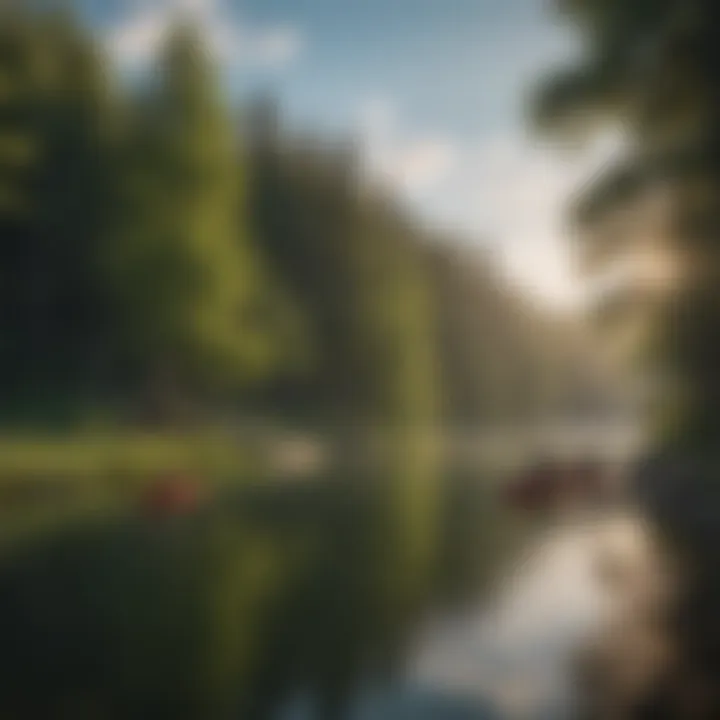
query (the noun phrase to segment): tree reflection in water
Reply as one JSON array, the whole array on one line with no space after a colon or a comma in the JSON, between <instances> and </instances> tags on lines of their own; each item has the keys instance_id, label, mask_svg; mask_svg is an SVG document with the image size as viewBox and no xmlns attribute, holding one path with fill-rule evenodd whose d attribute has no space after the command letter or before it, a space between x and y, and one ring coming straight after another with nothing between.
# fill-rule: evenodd
<instances>
[{"instance_id":1,"label":"tree reflection in water","mask_svg":"<svg viewBox=\"0 0 720 720\"><path fill-rule=\"evenodd\" d=\"M342 718L359 687L369 681L388 682L400 670L418 626L430 613L476 595L485 578L481 570L498 562L498 518L481 477L450 473L439 484L418 466L395 463L392 469L330 475L295 484L283 483L243 487L182 517L127 515L113 522L91 520L28 541L4 558L0 580L0 686L0 712L4 717L49 718L71 715L75 718L273 718L295 696L311 697L316 718Z\"/></svg>"}]
</instances>

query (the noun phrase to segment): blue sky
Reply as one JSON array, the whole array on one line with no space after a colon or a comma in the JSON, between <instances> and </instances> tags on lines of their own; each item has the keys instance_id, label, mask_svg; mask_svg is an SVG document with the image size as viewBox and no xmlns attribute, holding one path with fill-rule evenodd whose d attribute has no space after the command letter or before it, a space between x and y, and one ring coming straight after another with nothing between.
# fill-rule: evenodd
<instances>
[{"instance_id":1,"label":"blue sky","mask_svg":"<svg viewBox=\"0 0 720 720\"><path fill-rule=\"evenodd\" d=\"M549 24L541 25L542 10L536 0L315 0L253 0L259 7L250 15L267 24L289 22L308 38L305 54L277 82L289 101L301 108L348 121L363 97L380 95L396 99L416 123L466 137L515 121L521 97L517 81L558 46L558 35Z\"/></svg>"},{"instance_id":2,"label":"blue sky","mask_svg":"<svg viewBox=\"0 0 720 720\"><path fill-rule=\"evenodd\" d=\"M563 200L598 160L595 152L570 154L541 145L527 130L523 110L534 81L574 52L572 33L556 21L545 0L77 0L119 64L133 66L150 62L175 11L189 12L204 29L226 72L231 91L240 97L256 89L275 92L293 122L327 131L353 132L362 141L369 170L406 200L423 221L450 230L466 243L488 246L510 277L546 302L566 307L574 305L579 293L571 271L562 222Z\"/></svg>"}]
</instances>

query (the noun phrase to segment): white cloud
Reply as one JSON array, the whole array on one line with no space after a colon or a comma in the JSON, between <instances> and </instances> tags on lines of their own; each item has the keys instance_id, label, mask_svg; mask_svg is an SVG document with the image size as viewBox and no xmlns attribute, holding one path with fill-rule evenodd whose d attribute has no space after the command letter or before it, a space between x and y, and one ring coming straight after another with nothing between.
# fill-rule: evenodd
<instances>
[{"instance_id":1,"label":"white cloud","mask_svg":"<svg viewBox=\"0 0 720 720\"><path fill-rule=\"evenodd\" d=\"M397 115L394 105L388 100L384 98L373 98L363 103L359 113L359 129L361 134L370 150L375 151L377 145L386 142L393 129Z\"/></svg>"},{"instance_id":2,"label":"white cloud","mask_svg":"<svg viewBox=\"0 0 720 720\"><path fill-rule=\"evenodd\" d=\"M441 137L436 138L424 137L407 141L405 145L390 150L381 157L377 158L374 170L379 175L411 196L417 193L424 194L436 187L451 170L456 160L454 144Z\"/></svg>"},{"instance_id":3,"label":"white cloud","mask_svg":"<svg viewBox=\"0 0 720 720\"><path fill-rule=\"evenodd\" d=\"M557 150L532 145L519 133L508 133L479 142L455 142L452 137L424 134L406 130L396 108L388 99L374 98L364 103L360 113L360 132L364 140L366 166L371 176L387 183L413 202L419 214L430 223L464 238L488 239L500 263L512 281L554 303L564 304L579 300L579 285L575 280L563 222L566 199L589 168L587 156L559 157Z\"/></svg>"},{"instance_id":4,"label":"white cloud","mask_svg":"<svg viewBox=\"0 0 720 720\"><path fill-rule=\"evenodd\" d=\"M113 57L123 64L133 66L149 62L162 42L167 28L167 17L162 12L156 10L131 17L127 22L118 27L108 36L107 45Z\"/></svg>"},{"instance_id":5,"label":"white cloud","mask_svg":"<svg viewBox=\"0 0 720 720\"><path fill-rule=\"evenodd\" d=\"M410 197L420 198L437 186L453 169L457 160L455 144L445 136L410 133L400 130L397 111L389 101L375 98L365 103L360 114L360 132L364 141L366 168L370 175L392 185Z\"/></svg>"},{"instance_id":6,"label":"white cloud","mask_svg":"<svg viewBox=\"0 0 720 720\"><path fill-rule=\"evenodd\" d=\"M252 59L257 64L269 66L275 66L284 65L297 57L302 50L304 44L302 36L297 29L289 27L273 28L264 31L246 32L245 36L248 59Z\"/></svg>"},{"instance_id":7,"label":"white cloud","mask_svg":"<svg viewBox=\"0 0 720 720\"><path fill-rule=\"evenodd\" d=\"M220 0L158 0L154 2L136 3L128 17L111 31L107 38L107 45L112 55L121 65L132 68L145 66L155 58L172 23L178 17L188 17L202 29L211 51L224 66L266 67L279 68L293 61L302 51L304 44L302 33L295 27L259 27L250 25L229 17Z\"/></svg>"},{"instance_id":8,"label":"white cloud","mask_svg":"<svg viewBox=\"0 0 720 720\"><path fill-rule=\"evenodd\" d=\"M597 172L617 143L611 140L575 153L561 153L558 148L543 147L532 143L520 134L509 133L458 148L458 161L453 170L418 209L432 222L455 231L462 237L481 237L489 242L502 266L515 283L557 306L567 306L582 301L582 284L576 276L572 244L565 221L568 202L572 195Z\"/></svg>"}]
</instances>

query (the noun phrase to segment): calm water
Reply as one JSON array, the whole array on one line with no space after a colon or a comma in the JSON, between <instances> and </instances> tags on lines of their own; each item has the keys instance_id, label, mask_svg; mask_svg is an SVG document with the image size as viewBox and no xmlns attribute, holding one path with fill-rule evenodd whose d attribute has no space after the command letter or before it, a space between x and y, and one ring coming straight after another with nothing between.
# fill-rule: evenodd
<instances>
[{"instance_id":1,"label":"calm water","mask_svg":"<svg viewBox=\"0 0 720 720\"><path fill-rule=\"evenodd\" d=\"M567 653L598 620L602 603L589 571L594 525L569 525L538 533L514 522L497 502L490 481L476 473L442 473L434 484L398 473L326 477L227 491L187 515L164 515L133 504L109 517L93 516L30 535L4 552L0 569L0 715L21 718L237 718L297 720L347 717L360 720L425 718L562 717L571 703Z\"/></svg>"}]
</instances>

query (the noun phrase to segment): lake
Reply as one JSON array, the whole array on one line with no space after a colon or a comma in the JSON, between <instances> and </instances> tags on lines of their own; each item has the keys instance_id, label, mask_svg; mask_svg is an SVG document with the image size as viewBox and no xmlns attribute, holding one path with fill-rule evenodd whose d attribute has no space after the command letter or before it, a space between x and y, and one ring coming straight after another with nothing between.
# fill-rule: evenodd
<instances>
[{"instance_id":1,"label":"lake","mask_svg":"<svg viewBox=\"0 0 720 720\"><path fill-rule=\"evenodd\" d=\"M467 470L443 470L434 477L395 465L393 469L334 472L291 482L239 484L174 513L137 503L109 513L82 513L6 547L0 561L0 715L16 718L238 718L257 720L358 720L530 718L562 717L573 704L568 665L571 649L598 623L602 597L591 573L593 522L546 528L512 517L496 498L495 479ZM12 508L14 522L23 510Z\"/></svg>"}]
</instances>

